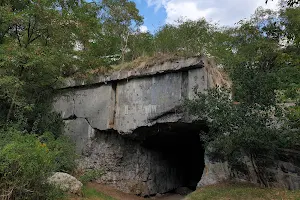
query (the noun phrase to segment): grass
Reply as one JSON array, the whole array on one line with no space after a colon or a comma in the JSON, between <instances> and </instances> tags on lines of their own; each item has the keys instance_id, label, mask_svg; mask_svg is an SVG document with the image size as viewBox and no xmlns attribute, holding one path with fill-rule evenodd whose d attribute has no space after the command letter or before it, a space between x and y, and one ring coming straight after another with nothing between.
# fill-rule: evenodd
<instances>
[{"instance_id":1,"label":"grass","mask_svg":"<svg viewBox=\"0 0 300 200\"><path fill-rule=\"evenodd\" d=\"M103 174L104 176L104 172L103 171L98 169L99 170L90 170L83 173L84 174L80 176L79 179L83 184L85 184L92 181L98 179L96 178L100 178Z\"/></svg>"},{"instance_id":2,"label":"grass","mask_svg":"<svg viewBox=\"0 0 300 200\"><path fill-rule=\"evenodd\" d=\"M278 189L272 188L273 189L259 188L248 184L244 184L238 183L240 184L226 184L211 186L199 189L187 196L186 200L300 200L300 191L290 191L282 189Z\"/></svg>"},{"instance_id":3,"label":"grass","mask_svg":"<svg viewBox=\"0 0 300 200\"><path fill-rule=\"evenodd\" d=\"M138 70L136 71L147 69L152 67L158 65L168 62L172 62L177 60L182 59L194 57L198 57L200 56L191 55L169 54L157 54L153 56L147 56L139 57L133 61L129 61L115 65L112 65L108 67L100 67L89 71L84 73L78 73L74 75L74 79L75 78L86 80L91 79L91 80L95 77L99 75L110 75L114 72L119 71L117 72L123 71ZM206 68L208 72L212 77L213 85L224 86L231 87L231 82L229 79L227 74L220 68L218 68L216 63L212 58L208 59L208 64Z\"/></svg>"},{"instance_id":4,"label":"grass","mask_svg":"<svg viewBox=\"0 0 300 200\"><path fill-rule=\"evenodd\" d=\"M131 61L127 61L116 65L112 65L107 67L101 66L97 68L91 70L87 72L82 73L80 72L73 75L73 78L86 79L90 78L96 75L102 75L104 74L109 75L117 71L129 71L135 69L139 70L153 67L153 66L158 64L162 64L166 62L170 62L175 60L185 58L194 57L196 56L182 56L174 54L157 54L154 56L147 56L139 57L136 59Z\"/></svg>"},{"instance_id":5,"label":"grass","mask_svg":"<svg viewBox=\"0 0 300 200\"><path fill-rule=\"evenodd\" d=\"M97 190L92 188L84 187L83 189L83 193L84 199L90 199L105 200L117 200L114 198L109 196L97 191Z\"/></svg>"},{"instance_id":6,"label":"grass","mask_svg":"<svg viewBox=\"0 0 300 200\"><path fill-rule=\"evenodd\" d=\"M158 64L162 64L169 61L173 61L179 59L186 58L189 56L181 56L173 54L158 54L154 56L148 56L140 57L132 61L128 62L120 63L121 64L111 66L111 72L123 70L140 69L148 68Z\"/></svg>"},{"instance_id":7,"label":"grass","mask_svg":"<svg viewBox=\"0 0 300 200\"><path fill-rule=\"evenodd\" d=\"M70 200L118 200L114 198L98 191L96 189L90 188L86 186L84 186L82 190L82 197L74 196L76 195L71 195L67 198L65 199Z\"/></svg>"}]
</instances>

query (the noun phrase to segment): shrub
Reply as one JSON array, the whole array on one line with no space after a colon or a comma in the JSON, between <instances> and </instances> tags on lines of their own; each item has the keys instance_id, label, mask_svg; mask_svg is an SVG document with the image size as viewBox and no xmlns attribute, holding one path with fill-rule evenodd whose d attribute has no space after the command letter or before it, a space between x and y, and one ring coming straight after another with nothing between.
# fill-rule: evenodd
<instances>
[{"instance_id":1,"label":"shrub","mask_svg":"<svg viewBox=\"0 0 300 200\"><path fill-rule=\"evenodd\" d=\"M85 183L98 179L96 178L100 178L103 174L104 176L104 172L102 170L96 169L95 170L91 170L87 171L80 177L80 181L85 184Z\"/></svg>"},{"instance_id":2,"label":"shrub","mask_svg":"<svg viewBox=\"0 0 300 200\"><path fill-rule=\"evenodd\" d=\"M39 137L32 134L23 134L13 129L4 131L0 131L0 136L1 140L0 145L0 191L1 199L27 199L31 200L38 199L56 199L61 198L62 193L57 189L47 183L47 179L52 173L61 169L70 170L74 165L71 160L74 154L71 153L72 149L65 150L70 147L69 143L64 139L59 138L55 140L53 135L47 133ZM42 141L46 138L48 139L46 142Z\"/></svg>"},{"instance_id":3,"label":"shrub","mask_svg":"<svg viewBox=\"0 0 300 200\"><path fill-rule=\"evenodd\" d=\"M55 160L52 162L55 162L57 170L58 171L69 173L72 172L76 165L75 161L77 157L75 153L75 144L71 143L68 137L62 136L61 136L56 139L55 139L54 135L48 132L39 137L39 141L46 144L50 151L51 150L55 156Z\"/></svg>"},{"instance_id":4,"label":"shrub","mask_svg":"<svg viewBox=\"0 0 300 200\"><path fill-rule=\"evenodd\" d=\"M187 100L185 105L189 112L200 120L206 121L210 132L201 134L201 138L206 147L206 153L214 157L219 157L228 160L232 167L242 165L245 155L249 158L252 166L260 183L267 187L270 178L268 174L267 169L274 164L274 160L278 159L280 149L288 149L297 145L300 133L290 130L283 111L281 107L276 105L270 106L265 106L258 104L248 104L244 102L233 102L230 91L224 88L209 89L206 93L198 93L197 97L193 100Z\"/></svg>"}]
</instances>

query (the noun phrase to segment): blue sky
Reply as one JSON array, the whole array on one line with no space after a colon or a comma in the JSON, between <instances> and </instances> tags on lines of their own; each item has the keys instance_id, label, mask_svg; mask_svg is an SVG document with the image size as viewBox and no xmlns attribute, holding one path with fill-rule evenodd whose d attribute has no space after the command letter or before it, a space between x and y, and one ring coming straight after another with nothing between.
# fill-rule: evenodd
<instances>
[{"instance_id":1,"label":"blue sky","mask_svg":"<svg viewBox=\"0 0 300 200\"><path fill-rule=\"evenodd\" d=\"M257 8L261 6L265 8L275 9L277 8L278 0L268 1L270 2L266 5L264 0L133 0L136 4L137 8L140 10L140 14L144 17L144 24L140 29L144 31L148 30L153 33L156 30L161 26L167 23L171 24L175 24L177 19L182 18L187 19L196 20L203 17L209 21L215 23L219 23L220 25L224 25L233 26L237 22L242 19L248 18L254 13Z\"/></svg>"},{"instance_id":2,"label":"blue sky","mask_svg":"<svg viewBox=\"0 0 300 200\"><path fill-rule=\"evenodd\" d=\"M142 28L149 30L152 33L156 31L159 27L165 24L165 22L167 15L165 9L158 9L154 6L149 6L146 0L134 0L138 9L139 9L140 13L144 18L144 26L146 26Z\"/></svg>"},{"instance_id":3,"label":"blue sky","mask_svg":"<svg viewBox=\"0 0 300 200\"><path fill-rule=\"evenodd\" d=\"M185 19L196 20L201 18L205 18L208 22L217 23L221 25L232 26L240 20L248 18L253 14L258 7L262 7L272 9L276 9L278 4L279 0L273 0L268 2L268 4L265 4L265 0L130 0L135 2L137 7L144 18L144 25L140 27L140 31L149 31L153 34L160 27L167 23L168 24L176 24L176 20L181 19ZM91 1L93 0L86 0Z\"/></svg>"}]
</instances>

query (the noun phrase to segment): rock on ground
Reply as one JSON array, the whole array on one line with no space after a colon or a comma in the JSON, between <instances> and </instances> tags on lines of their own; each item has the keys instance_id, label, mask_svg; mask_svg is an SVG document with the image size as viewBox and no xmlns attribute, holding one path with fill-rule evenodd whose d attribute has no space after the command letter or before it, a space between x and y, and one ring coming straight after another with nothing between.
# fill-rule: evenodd
<instances>
[{"instance_id":1,"label":"rock on ground","mask_svg":"<svg viewBox=\"0 0 300 200\"><path fill-rule=\"evenodd\" d=\"M64 191L79 195L81 194L81 191L83 184L74 177L66 173L58 172L54 173L49 179L48 177L48 183L57 186Z\"/></svg>"}]
</instances>

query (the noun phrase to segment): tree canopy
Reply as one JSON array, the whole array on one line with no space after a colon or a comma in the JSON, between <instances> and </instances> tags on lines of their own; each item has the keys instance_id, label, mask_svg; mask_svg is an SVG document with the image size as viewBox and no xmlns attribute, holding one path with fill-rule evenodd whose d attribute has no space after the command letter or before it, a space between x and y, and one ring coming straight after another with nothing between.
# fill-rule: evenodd
<instances>
[{"instance_id":1,"label":"tree canopy","mask_svg":"<svg viewBox=\"0 0 300 200\"><path fill-rule=\"evenodd\" d=\"M288 6L292 7L293 6L298 5L300 2L299 0L283 0L282 2ZM267 4L269 0L266 0L266 2Z\"/></svg>"},{"instance_id":2,"label":"tree canopy","mask_svg":"<svg viewBox=\"0 0 300 200\"><path fill-rule=\"evenodd\" d=\"M299 113L300 91L299 45L298 41L300 8L283 8L277 12L268 10L258 9L251 19L238 22L239 26L229 31L229 39L226 45L231 52L229 57L220 55L221 60L226 65L222 68L228 73L232 83L232 89L218 88L209 90L206 94L198 94L198 98L187 102L188 111L203 120L207 121L210 131L202 136L207 146L207 150L229 160L232 166L242 165L246 155L250 160L260 183L265 186L269 186L270 177L265 170L278 158L283 149L294 149L299 147L300 129ZM233 167L237 169L241 167Z\"/></svg>"},{"instance_id":3,"label":"tree canopy","mask_svg":"<svg viewBox=\"0 0 300 200\"><path fill-rule=\"evenodd\" d=\"M126 0L118 1L107 0L99 2L90 2L74 0L48 0L16 1L4 0L0 2L0 85L1 91L0 95L1 109L0 121L4 122L13 119L19 118L24 114L28 117L34 119L39 115L42 108L38 108L46 102L53 93L54 89L59 86L63 77L68 76L79 71L84 71L93 68L106 65L105 56L117 54L123 56L127 43L129 33L133 33L144 19L139 14L134 3ZM36 120L28 120L32 123Z\"/></svg>"}]
</instances>

